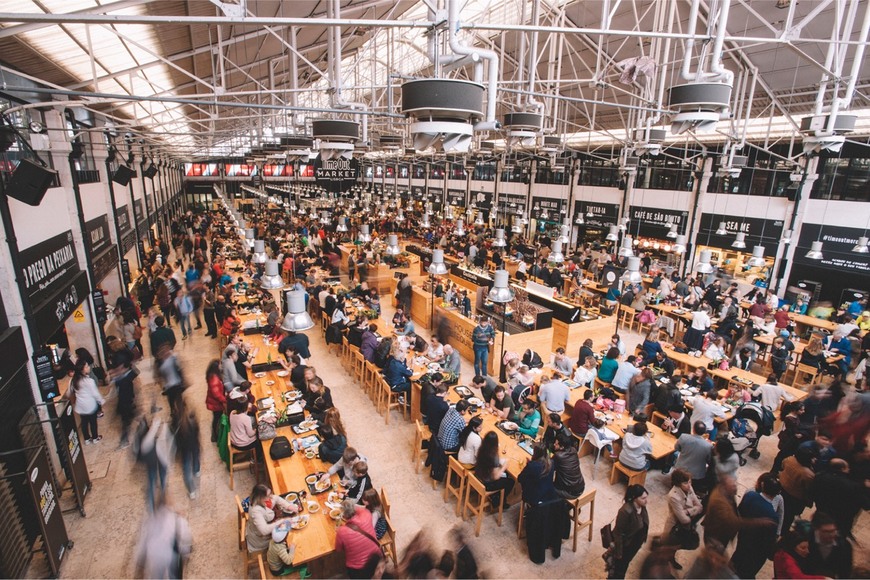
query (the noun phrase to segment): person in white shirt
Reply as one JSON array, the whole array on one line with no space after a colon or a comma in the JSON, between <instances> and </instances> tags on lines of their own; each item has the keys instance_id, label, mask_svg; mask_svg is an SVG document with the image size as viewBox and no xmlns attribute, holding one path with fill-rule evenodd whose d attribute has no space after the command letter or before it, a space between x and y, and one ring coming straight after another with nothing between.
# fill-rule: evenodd
<instances>
[{"instance_id":1,"label":"person in white shirt","mask_svg":"<svg viewBox=\"0 0 870 580\"><path fill-rule=\"evenodd\" d=\"M665 299L669 295L673 288L673 284L667 276L663 276L660 282L658 290L658 295L661 299Z\"/></svg>"},{"instance_id":2,"label":"person in white shirt","mask_svg":"<svg viewBox=\"0 0 870 580\"><path fill-rule=\"evenodd\" d=\"M525 261L521 259L518 264L517 270L518 274L520 272L524 274L528 273L527 272L527 265Z\"/></svg>"},{"instance_id":3,"label":"person in white shirt","mask_svg":"<svg viewBox=\"0 0 870 580\"><path fill-rule=\"evenodd\" d=\"M350 320L344 311L343 304L336 306L333 312L331 323L341 325L342 327L347 325L350 321Z\"/></svg>"},{"instance_id":4,"label":"person in white shirt","mask_svg":"<svg viewBox=\"0 0 870 580\"><path fill-rule=\"evenodd\" d=\"M565 349L561 347L556 349L553 363L553 367L564 375L569 376L573 369L573 363L569 357L565 353Z\"/></svg>"},{"instance_id":5,"label":"person in white shirt","mask_svg":"<svg viewBox=\"0 0 870 580\"><path fill-rule=\"evenodd\" d=\"M326 302L325 304L326 298L329 294L329 290L328 287L324 287L324 289L319 292L318 297L319 304L322 309L326 307Z\"/></svg>"},{"instance_id":6,"label":"person in white shirt","mask_svg":"<svg viewBox=\"0 0 870 580\"><path fill-rule=\"evenodd\" d=\"M567 385L561 379L561 373L555 372L551 380L545 376L543 378L543 383L538 394L539 401L543 407L542 412L542 416L546 416L547 413L552 412L561 414L565 409L565 403L569 401L570 397L570 391Z\"/></svg>"},{"instance_id":7,"label":"person in white shirt","mask_svg":"<svg viewBox=\"0 0 870 580\"><path fill-rule=\"evenodd\" d=\"M597 373L596 362L594 357L588 356L585 360L583 365L579 366L575 372L573 378L575 382L582 386L592 387Z\"/></svg>"},{"instance_id":8,"label":"person in white shirt","mask_svg":"<svg viewBox=\"0 0 870 580\"><path fill-rule=\"evenodd\" d=\"M615 375L610 385L619 392L624 393L639 380L638 378L641 372L637 365L638 360L636 356L632 355L625 361L620 363Z\"/></svg>"},{"instance_id":9,"label":"person in white shirt","mask_svg":"<svg viewBox=\"0 0 870 580\"><path fill-rule=\"evenodd\" d=\"M459 438L460 447L457 456L457 460L461 463L467 465L473 465L476 463L478 451L482 442L480 435L483 421L480 416L475 416L470 419L468 423L460 433Z\"/></svg>"},{"instance_id":10,"label":"person in white shirt","mask_svg":"<svg viewBox=\"0 0 870 580\"><path fill-rule=\"evenodd\" d=\"M704 355L708 358L714 361L722 360L727 358L725 351L725 341L723 337L719 336L710 343Z\"/></svg>"},{"instance_id":11,"label":"person in white shirt","mask_svg":"<svg viewBox=\"0 0 870 580\"><path fill-rule=\"evenodd\" d=\"M794 400L793 396L787 392L779 385L775 374L770 374L767 378L767 383L759 386L751 391L753 396L760 396L762 405L775 413L779 408L781 400L784 399L788 402Z\"/></svg>"},{"instance_id":12,"label":"person in white shirt","mask_svg":"<svg viewBox=\"0 0 870 580\"><path fill-rule=\"evenodd\" d=\"M425 355L430 361L435 362L440 362L444 357L444 347L439 341L437 337L433 336L430 340L429 346L427 350Z\"/></svg>"},{"instance_id":13,"label":"person in white shirt","mask_svg":"<svg viewBox=\"0 0 870 580\"><path fill-rule=\"evenodd\" d=\"M718 395L715 390L708 392L706 396L699 394L692 398L691 403L693 409L689 423L694 424L699 421L704 423L710 436L710 440L715 440L716 431L715 420L716 417L725 418L725 411L716 402Z\"/></svg>"}]
</instances>

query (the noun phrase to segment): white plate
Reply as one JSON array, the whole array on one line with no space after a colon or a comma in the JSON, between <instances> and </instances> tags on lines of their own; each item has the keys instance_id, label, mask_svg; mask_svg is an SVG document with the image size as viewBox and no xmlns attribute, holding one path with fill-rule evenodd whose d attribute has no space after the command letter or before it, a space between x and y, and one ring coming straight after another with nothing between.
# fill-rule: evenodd
<instances>
[{"instance_id":1,"label":"white plate","mask_svg":"<svg viewBox=\"0 0 870 580\"><path fill-rule=\"evenodd\" d=\"M262 378L266 376L266 373L264 372L260 372L253 375L257 378Z\"/></svg>"},{"instance_id":2,"label":"white plate","mask_svg":"<svg viewBox=\"0 0 870 580\"><path fill-rule=\"evenodd\" d=\"M515 423L513 422L507 421L502 423L502 427L507 430L518 430L519 426Z\"/></svg>"},{"instance_id":3,"label":"white plate","mask_svg":"<svg viewBox=\"0 0 870 580\"><path fill-rule=\"evenodd\" d=\"M265 384L267 386L271 386L275 384L275 381L269 380L270 381L266 381Z\"/></svg>"},{"instance_id":4,"label":"white plate","mask_svg":"<svg viewBox=\"0 0 870 580\"><path fill-rule=\"evenodd\" d=\"M279 371L275 374L279 377L285 377L289 375L289 372L285 370L281 370L283 371Z\"/></svg>"},{"instance_id":5,"label":"white plate","mask_svg":"<svg viewBox=\"0 0 870 580\"><path fill-rule=\"evenodd\" d=\"M483 402L482 400L476 397L472 397L468 399L469 404L476 406L480 406L484 403Z\"/></svg>"}]
</instances>

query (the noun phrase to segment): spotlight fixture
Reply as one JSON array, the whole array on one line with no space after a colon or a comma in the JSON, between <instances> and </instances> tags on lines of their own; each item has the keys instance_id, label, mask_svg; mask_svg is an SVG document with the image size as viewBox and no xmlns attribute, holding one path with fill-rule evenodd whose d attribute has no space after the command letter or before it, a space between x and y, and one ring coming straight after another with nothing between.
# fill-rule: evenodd
<instances>
[{"instance_id":1,"label":"spotlight fixture","mask_svg":"<svg viewBox=\"0 0 870 580\"><path fill-rule=\"evenodd\" d=\"M822 251L823 243L822 241L813 241L811 247L811 249L806 253L805 257L809 259L815 260L819 260L823 259L823 255Z\"/></svg>"},{"instance_id":2,"label":"spotlight fixture","mask_svg":"<svg viewBox=\"0 0 870 580\"><path fill-rule=\"evenodd\" d=\"M738 232L735 237L735 240L732 242L731 246L737 249L745 249L746 245L745 240L746 234L742 232Z\"/></svg>"},{"instance_id":3,"label":"spotlight fixture","mask_svg":"<svg viewBox=\"0 0 870 580\"><path fill-rule=\"evenodd\" d=\"M747 262L747 266L752 267L763 267L767 264L764 258L765 247L759 245L755 245L753 249L753 254L751 258Z\"/></svg>"}]
</instances>

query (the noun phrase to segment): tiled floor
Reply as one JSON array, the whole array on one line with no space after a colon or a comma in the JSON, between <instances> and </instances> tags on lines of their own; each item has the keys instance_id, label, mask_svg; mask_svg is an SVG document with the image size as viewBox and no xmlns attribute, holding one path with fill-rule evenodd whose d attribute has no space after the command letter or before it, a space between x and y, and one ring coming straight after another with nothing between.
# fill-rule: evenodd
<instances>
[{"instance_id":1,"label":"tiled floor","mask_svg":"<svg viewBox=\"0 0 870 580\"><path fill-rule=\"evenodd\" d=\"M411 462L413 427L395 412L388 429L366 395L327 351L317 326L309 332L313 354L311 362L330 389L349 432L349 442L368 457L374 485L386 487L391 497L400 553L409 540L420 530L426 530L440 550L449 547L448 531L461 521L453 514L452 504L443 503L441 489L433 491L426 473L415 474ZM88 465L106 473L105 477L94 480L93 489L86 499L87 518L71 513L66 516L67 527L76 547L69 552L60 574L66 578L124 578L134 576L133 554L145 508L145 471L134 462L128 450L118 450L118 425L111 400L100 423L103 442L85 448ZM194 533L194 551L185 572L187 577L244 577L242 561L237 549L234 493L247 496L255 480L251 473L237 472L235 492L229 490L227 473L208 437L210 414L205 408L205 367L218 353L217 341L204 337L201 329L191 340L179 341L177 350L184 369L193 384L185 396L197 411L203 434L203 459L200 498L190 501L185 492L179 465L170 469L169 485L176 507L189 518ZM518 506L507 511L502 528L497 527L494 516L486 516L481 535L472 545L479 562L490 577L521 578L539 577L562 578L603 578L605 574L597 530L615 516L625 489L624 482L610 487L607 482L610 463L599 464L596 478L592 480L592 461L587 455L581 462L588 488L597 488L594 540L590 543L582 536L576 554L570 551L570 540L563 545L562 557L539 566L529 561L525 544L516 537ZM667 506L663 499L668 490L668 477L655 470L647 477L647 486L654 500L650 501L651 534L662 533ZM760 445L762 456L739 470L741 494L771 462L776 450L776 438L767 436ZM138 401L144 411L155 400L166 417L166 406L153 379L149 363L142 365ZM857 538L868 538L866 517L856 527ZM472 374L470 361L464 361L462 380L467 385ZM634 577L644 555L642 551L630 568L628 577ZM624 337L629 349L641 339L634 333ZM772 578L772 565L768 563L758 577ZM692 562L693 555L680 551L679 559L685 564ZM387 307L384 316L389 321L393 311ZM571 345L570 352L575 353L579 345Z\"/></svg>"}]
</instances>

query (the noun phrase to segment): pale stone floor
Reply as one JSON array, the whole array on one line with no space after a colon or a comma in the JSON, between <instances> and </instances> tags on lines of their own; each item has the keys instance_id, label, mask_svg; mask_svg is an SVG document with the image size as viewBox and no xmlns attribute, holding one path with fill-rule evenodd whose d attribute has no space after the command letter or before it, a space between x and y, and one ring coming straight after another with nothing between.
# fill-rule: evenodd
<instances>
[{"instance_id":1,"label":"pale stone floor","mask_svg":"<svg viewBox=\"0 0 870 580\"><path fill-rule=\"evenodd\" d=\"M442 487L433 492L427 473L414 474L411 458L414 428L395 411L387 428L370 401L327 349L318 327L308 331L313 355L310 362L330 388L349 433L349 442L368 457L375 487L386 487L392 502L392 520L396 528L400 554L419 529L427 530L438 550L449 548L449 530L459 522L452 505L442 502ZM86 500L87 518L73 511L65 516L68 532L75 545L62 565L62 578L131 578L134 574L133 551L145 510L145 471L133 461L129 450L117 450L119 431L114 402L110 400L100 426L104 441L84 448L94 485ZM184 573L190 578L233 578L246 577L237 544L234 494L246 497L254 483L254 476L246 471L237 472L235 492L229 489L227 472L209 438L211 416L205 407L205 367L218 354L218 342L204 337L204 328L187 341L179 340L177 352L192 386L185 394L200 419L203 452L200 497L188 500L178 464L170 469L168 488L178 509L189 518L194 536L194 551ZM471 541L479 563L490 578L605 578L598 528L614 519L626 484L608 485L609 460L602 460L593 479L591 455L581 459L587 487L597 489L593 542L587 542L582 532L577 553L571 552L571 540L565 541L560 559L549 557L544 565L535 565L528 559L525 541L516 539L519 506L513 505L506 513L502 527L497 527L494 515L486 515L480 537ZM661 533L667 509L665 500L670 478L652 470L645 483L652 497L650 503L651 535ZM776 437L765 437L760 446L762 456L739 469L741 495L771 463L776 451ZM161 414L168 417L167 406L153 380L149 362L142 365L138 395L139 408L146 411L154 399L162 408ZM866 546L868 521L864 516L854 530ZM470 384L472 363L463 360L462 384ZM622 332L629 350L641 340L639 334ZM628 577L635 577L645 552L641 552L630 567ZM44 567L35 563L29 572L32 577L47 575ZM678 557L687 569L695 555L681 551ZM758 578L772 578L772 564L767 562ZM856 547L856 561L867 562L861 547ZM385 307L384 317L389 321L393 309ZM569 353L576 353L579 345L570 345Z\"/></svg>"}]
</instances>

